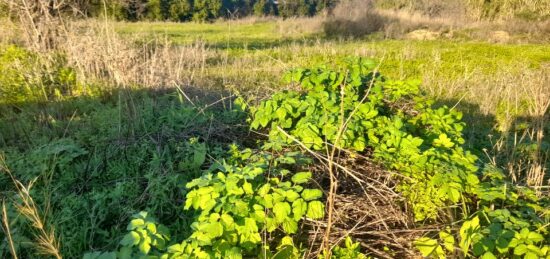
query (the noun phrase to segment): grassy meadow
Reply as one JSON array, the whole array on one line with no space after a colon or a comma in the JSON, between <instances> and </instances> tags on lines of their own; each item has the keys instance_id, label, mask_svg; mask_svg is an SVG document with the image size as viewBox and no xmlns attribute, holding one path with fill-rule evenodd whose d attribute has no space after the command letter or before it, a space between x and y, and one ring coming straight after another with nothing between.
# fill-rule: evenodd
<instances>
[{"instance_id":1,"label":"grassy meadow","mask_svg":"<svg viewBox=\"0 0 550 259\"><path fill-rule=\"evenodd\" d=\"M464 123L462 148L477 156L475 163L480 180L487 179L482 168L498 168L502 175L493 191L508 185L509 195L482 209L483 199L463 195L460 201L446 203L438 217L417 221L394 177L379 176L378 172L399 172L399 166L385 168L383 163L370 159L375 147L333 159L336 164L352 168L384 194L368 188L368 192L344 192L358 187L345 173L338 176L342 192L332 196L332 179L325 175L332 171L323 167L325 159L311 153L324 154L323 150L300 149L297 143L283 150L296 152L317 163L287 165L288 170L314 171L313 182L304 186L323 189L323 202L334 196L336 202L325 204L323 215L335 211L333 232L324 241L325 219L311 216L299 223L300 233L295 235L292 253L273 258L314 258L326 242L345 247L332 253L333 258L359 258L358 251L371 258L415 258L440 255L438 233L445 228L457 238L447 253L448 258L461 258L475 238L464 247L465 237L459 233L463 222L471 224L477 209L513 233L526 229L537 240L525 245L533 245L538 258L549 258L549 176L550 128L548 109L550 102L550 44L546 42L517 42L499 43L465 37L466 31L458 29L452 35L430 40L411 39L406 36L389 39L378 33L357 38L326 35L320 17L286 19L266 18L220 21L212 23L126 22L96 20L77 21L69 26L70 34L61 39L60 50L42 51L27 46L22 38L0 41L0 174L0 190L2 202L2 225L0 257L37 258L137 258L146 254L158 256L170 245L185 240L196 231L197 210L182 210L194 189L185 187L187 183L217 168L222 161L245 161L234 168L245 168L259 161L246 162L247 148L258 154L269 138L269 129L250 129L255 113L240 109L236 99L256 108L276 94L301 89L295 84L287 84L282 79L285 72L295 68L313 68L322 64L332 64L347 57L362 57L374 60L374 70L393 80L421 80L420 93L435 109L446 106L449 115L458 110ZM287 229L267 233L260 225L261 239L257 242L275 250ZM152 218L142 217L156 229L127 226L133 215L146 210ZM128 242L125 232L138 229L155 237L144 245L147 234ZM424 236L438 240L428 252L415 246ZM492 215L491 207L513 212L505 219ZM359 249L344 246L346 236L359 243ZM377 212L363 216L349 204ZM170 230L170 239L160 235L160 223ZM118 249L136 241L139 251ZM409 116L405 110L387 117ZM472 253L465 257L480 257L484 254ZM276 157L284 151L268 151ZM508 254L505 250L497 258L506 258ZM386 220L377 218L380 213L387 216Z\"/></svg>"}]
</instances>

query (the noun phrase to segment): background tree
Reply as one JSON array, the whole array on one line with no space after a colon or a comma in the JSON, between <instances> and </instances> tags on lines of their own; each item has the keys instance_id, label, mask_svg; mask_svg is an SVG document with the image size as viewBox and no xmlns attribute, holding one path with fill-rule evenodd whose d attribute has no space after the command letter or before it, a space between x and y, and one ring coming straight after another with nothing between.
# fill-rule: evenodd
<instances>
[{"instance_id":1,"label":"background tree","mask_svg":"<svg viewBox=\"0 0 550 259\"><path fill-rule=\"evenodd\" d=\"M257 16L274 15L278 14L277 13L276 5L270 0L258 0L254 5L253 10L254 8L254 14Z\"/></svg>"},{"instance_id":2,"label":"background tree","mask_svg":"<svg viewBox=\"0 0 550 259\"><path fill-rule=\"evenodd\" d=\"M163 13L161 6L161 0L149 0L147 3L147 15L146 15L149 20L157 21L164 20L165 16Z\"/></svg>"},{"instance_id":3,"label":"background tree","mask_svg":"<svg viewBox=\"0 0 550 259\"><path fill-rule=\"evenodd\" d=\"M169 4L169 19L172 21L190 21L193 15L193 9L192 0L171 0Z\"/></svg>"},{"instance_id":4,"label":"background tree","mask_svg":"<svg viewBox=\"0 0 550 259\"><path fill-rule=\"evenodd\" d=\"M195 21L207 21L215 19L219 17L221 13L223 4L221 0L194 0L193 9L194 10L192 19Z\"/></svg>"}]
</instances>

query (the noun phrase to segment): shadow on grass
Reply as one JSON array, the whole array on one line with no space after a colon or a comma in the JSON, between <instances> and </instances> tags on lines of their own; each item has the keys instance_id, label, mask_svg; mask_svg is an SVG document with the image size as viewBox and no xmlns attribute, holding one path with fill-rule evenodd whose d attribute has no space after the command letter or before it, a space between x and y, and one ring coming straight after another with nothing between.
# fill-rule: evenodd
<instances>
[{"instance_id":1,"label":"shadow on grass","mask_svg":"<svg viewBox=\"0 0 550 259\"><path fill-rule=\"evenodd\" d=\"M439 100L435 105L436 107L445 105L448 107L454 107L463 114L463 120L466 124L463 133L466 148L477 156L483 161L489 162L493 159L499 164L503 165L510 162L510 158L519 161L532 161L535 156L544 161L550 153L550 123L546 123L550 120L550 114L548 111L542 117L520 116L514 119L510 124L506 133L498 129L499 121L494 115L481 112L479 105L453 99L448 100ZM529 129L540 127L542 122L543 137L541 143L537 143L536 136L531 136L525 132ZM546 164L547 172L546 179L550 178L550 164Z\"/></svg>"}]
</instances>

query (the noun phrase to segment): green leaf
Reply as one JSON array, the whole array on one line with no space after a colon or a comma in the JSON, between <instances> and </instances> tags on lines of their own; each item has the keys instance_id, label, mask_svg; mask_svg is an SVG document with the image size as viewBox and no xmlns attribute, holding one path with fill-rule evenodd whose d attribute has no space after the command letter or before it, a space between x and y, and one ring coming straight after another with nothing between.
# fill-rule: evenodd
<instances>
[{"instance_id":1,"label":"green leaf","mask_svg":"<svg viewBox=\"0 0 550 259\"><path fill-rule=\"evenodd\" d=\"M527 235L527 239L535 243L536 243L540 242L544 240L544 237L540 234L536 232L529 232L528 237Z\"/></svg>"},{"instance_id":2,"label":"green leaf","mask_svg":"<svg viewBox=\"0 0 550 259\"><path fill-rule=\"evenodd\" d=\"M287 190L284 194L286 198L289 202L293 202L297 199L300 198L300 193L299 195L296 191L292 190Z\"/></svg>"},{"instance_id":3,"label":"green leaf","mask_svg":"<svg viewBox=\"0 0 550 259\"><path fill-rule=\"evenodd\" d=\"M303 190L301 195L304 200L309 201L321 198L323 194L321 190L317 189L306 189L304 190Z\"/></svg>"},{"instance_id":4,"label":"green leaf","mask_svg":"<svg viewBox=\"0 0 550 259\"><path fill-rule=\"evenodd\" d=\"M273 208L273 212L275 215L275 219L279 222L281 223L282 222L287 218L291 211L291 209L290 205L286 202L279 202L275 204Z\"/></svg>"},{"instance_id":5,"label":"green leaf","mask_svg":"<svg viewBox=\"0 0 550 259\"><path fill-rule=\"evenodd\" d=\"M143 227L145 223L143 219L139 218L137 219L135 219L131 220L131 221L127 227L127 230L133 230L137 228Z\"/></svg>"},{"instance_id":6,"label":"green leaf","mask_svg":"<svg viewBox=\"0 0 550 259\"><path fill-rule=\"evenodd\" d=\"M243 185L243 189L246 194L251 194L253 193L252 184L248 183L250 182L245 182Z\"/></svg>"},{"instance_id":7,"label":"green leaf","mask_svg":"<svg viewBox=\"0 0 550 259\"><path fill-rule=\"evenodd\" d=\"M282 226L285 233L290 234L296 233L298 229L297 221L296 221L292 218L285 218L283 222L282 221Z\"/></svg>"},{"instance_id":8,"label":"green leaf","mask_svg":"<svg viewBox=\"0 0 550 259\"><path fill-rule=\"evenodd\" d=\"M434 145L437 146L448 148L450 148L454 146L454 144L450 138L448 138L446 134L440 134L438 139L434 140Z\"/></svg>"},{"instance_id":9,"label":"green leaf","mask_svg":"<svg viewBox=\"0 0 550 259\"><path fill-rule=\"evenodd\" d=\"M185 246L182 244L175 244L173 245L172 245L167 248L167 252L170 253L183 253L184 251Z\"/></svg>"},{"instance_id":10,"label":"green leaf","mask_svg":"<svg viewBox=\"0 0 550 259\"><path fill-rule=\"evenodd\" d=\"M521 255L525 254L528 250L527 251L527 246L524 244L519 244L519 245L515 247L514 252L515 255Z\"/></svg>"},{"instance_id":11,"label":"green leaf","mask_svg":"<svg viewBox=\"0 0 550 259\"><path fill-rule=\"evenodd\" d=\"M233 247L230 249L225 251L224 256L225 254L224 258L233 259L242 259L242 255L241 250L237 247Z\"/></svg>"},{"instance_id":12,"label":"green leaf","mask_svg":"<svg viewBox=\"0 0 550 259\"><path fill-rule=\"evenodd\" d=\"M465 252L468 251L473 237L478 233L480 229L479 223L479 219L477 216L468 221L465 221L459 231L461 239L460 245L461 249Z\"/></svg>"},{"instance_id":13,"label":"green leaf","mask_svg":"<svg viewBox=\"0 0 550 259\"><path fill-rule=\"evenodd\" d=\"M138 247L140 251L141 253L142 251L142 253L147 255L149 252L151 248L150 242L144 242L147 240L143 240L139 245Z\"/></svg>"},{"instance_id":14,"label":"green leaf","mask_svg":"<svg viewBox=\"0 0 550 259\"><path fill-rule=\"evenodd\" d=\"M300 219L306 214L307 210L307 202L306 202L302 199L298 199L293 202L292 207L293 218L296 220L298 220Z\"/></svg>"},{"instance_id":15,"label":"green leaf","mask_svg":"<svg viewBox=\"0 0 550 259\"><path fill-rule=\"evenodd\" d=\"M122 247L117 254L118 259L131 259L132 257L132 248L128 247Z\"/></svg>"},{"instance_id":16,"label":"green leaf","mask_svg":"<svg viewBox=\"0 0 550 259\"><path fill-rule=\"evenodd\" d=\"M146 224L146 229L151 233L155 234L157 231L156 225L154 223L148 222Z\"/></svg>"},{"instance_id":17,"label":"green leaf","mask_svg":"<svg viewBox=\"0 0 550 259\"><path fill-rule=\"evenodd\" d=\"M312 201L308 203L307 217L311 218L312 219L320 219L324 217L324 205L322 202L318 201Z\"/></svg>"},{"instance_id":18,"label":"green leaf","mask_svg":"<svg viewBox=\"0 0 550 259\"><path fill-rule=\"evenodd\" d=\"M311 178L312 175L311 172L299 172L292 176L292 182L296 183L297 184L302 184L308 182Z\"/></svg>"},{"instance_id":19,"label":"green leaf","mask_svg":"<svg viewBox=\"0 0 550 259\"><path fill-rule=\"evenodd\" d=\"M426 237L423 237L418 239L413 243L414 245L420 252L424 257L428 257L432 255L436 250L439 246L437 240Z\"/></svg>"},{"instance_id":20,"label":"green leaf","mask_svg":"<svg viewBox=\"0 0 550 259\"><path fill-rule=\"evenodd\" d=\"M440 240L442 240L444 246L447 251L452 252L454 251L454 247L455 241L454 237L448 232L446 231L441 231L439 234Z\"/></svg>"},{"instance_id":21,"label":"green leaf","mask_svg":"<svg viewBox=\"0 0 550 259\"><path fill-rule=\"evenodd\" d=\"M483 254L480 259L497 259L497 258L494 254L490 252L487 252Z\"/></svg>"},{"instance_id":22,"label":"green leaf","mask_svg":"<svg viewBox=\"0 0 550 259\"><path fill-rule=\"evenodd\" d=\"M223 225L219 222L213 222L205 226L203 229L208 235L210 239L213 239L222 235L223 233Z\"/></svg>"},{"instance_id":23,"label":"green leaf","mask_svg":"<svg viewBox=\"0 0 550 259\"><path fill-rule=\"evenodd\" d=\"M125 237L121 240L120 244L124 246L132 246L137 245L140 241L140 236L137 232L133 231L130 232L124 236Z\"/></svg>"}]
</instances>

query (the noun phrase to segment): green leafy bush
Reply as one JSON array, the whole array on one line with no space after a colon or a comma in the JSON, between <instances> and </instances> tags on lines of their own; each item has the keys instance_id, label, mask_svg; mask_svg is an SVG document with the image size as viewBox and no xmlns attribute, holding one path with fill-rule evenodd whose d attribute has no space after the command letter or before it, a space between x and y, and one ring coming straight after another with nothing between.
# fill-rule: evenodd
<instances>
[{"instance_id":1,"label":"green leafy bush","mask_svg":"<svg viewBox=\"0 0 550 259\"><path fill-rule=\"evenodd\" d=\"M345 259L367 259L368 257L361 253L360 250L360 244L356 242L352 242L354 241L348 236L345 240L344 244L345 246L344 247L340 246L336 246L334 247L330 256L328 254L325 250L324 253L319 256L320 259L322 258Z\"/></svg>"},{"instance_id":2,"label":"green leafy bush","mask_svg":"<svg viewBox=\"0 0 550 259\"><path fill-rule=\"evenodd\" d=\"M135 253L144 256L158 256L162 258L235 258L263 254L269 258L283 258L278 256L300 253L294 245L290 235L298 233L298 223L303 218L319 219L324 217L324 204L319 200L323 194L321 190L309 189L304 186L311 178L311 172L300 172L293 174L286 167L293 166L306 161L297 153L291 153L275 156L265 152L255 153L251 150L239 150L234 146L230 159L214 164L209 171L188 183L186 187L189 191L186 195L184 210L194 210L198 213L191 226L192 234L183 241L168 246L164 249L168 234L164 232L159 233L153 221L147 219L146 214L141 214L129 224L128 230L132 230L121 242L122 247L117 254L131 253L130 248L134 247ZM268 241L262 233L273 235L285 235L274 255L269 247L264 245ZM151 250L152 245L160 251ZM95 253L99 256L105 253Z\"/></svg>"},{"instance_id":3,"label":"green leafy bush","mask_svg":"<svg viewBox=\"0 0 550 259\"><path fill-rule=\"evenodd\" d=\"M282 131L287 132L309 148L321 151L333 146L364 153L370 150L373 158L387 166L391 170L396 170L404 176L399 190L409 199L417 221L437 217L439 209L469 199L463 194L468 193L478 184L476 161L476 157L461 147L464 141L461 135L464 124L460 121L461 117L460 113L446 107L434 108L431 101L421 94L418 81L390 81L374 71L376 64L371 60L351 58L344 61L336 68L322 66L312 69L296 69L284 76L288 82L298 83L301 89L281 92L260 104L253 112L252 129L269 128L270 147L279 148L294 141Z\"/></svg>"},{"instance_id":4,"label":"green leafy bush","mask_svg":"<svg viewBox=\"0 0 550 259\"><path fill-rule=\"evenodd\" d=\"M286 235L295 234L298 230L298 222L304 217L318 219L324 217L324 204L318 200L322 197L322 191L315 189L308 189L301 185L308 182L311 177L311 172L303 172L292 174L281 166L295 164L294 154L289 154L277 157L262 153L254 155L250 149L243 152L234 152L238 156L214 166L212 171L189 183L185 186L191 190L186 196L185 210L191 208L201 211L197 219L192 225L194 232L186 241L186 245L195 248L194 253L198 253L197 246L202 248L199 250L216 258L226 258L239 255L257 255L262 239L261 232L273 232L279 229Z\"/></svg>"},{"instance_id":5,"label":"green leafy bush","mask_svg":"<svg viewBox=\"0 0 550 259\"><path fill-rule=\"evenodd\" d=\"M505 180L504 174L499 170L488 165L483 172L482 182L475 191L478 199L478 210L462 223L458 232L453 234L450 230L440 231L438 240L427 237L422 237L416 241L415 245L424 256L431 257L444 258L448 255L464 255L485 258L550 258L550 232L548 228L550 221L550 212L548 200L538 198L530 188L517 186ZM456 242L453 235L457 237Z\"/></svg>"}]
</instances>

